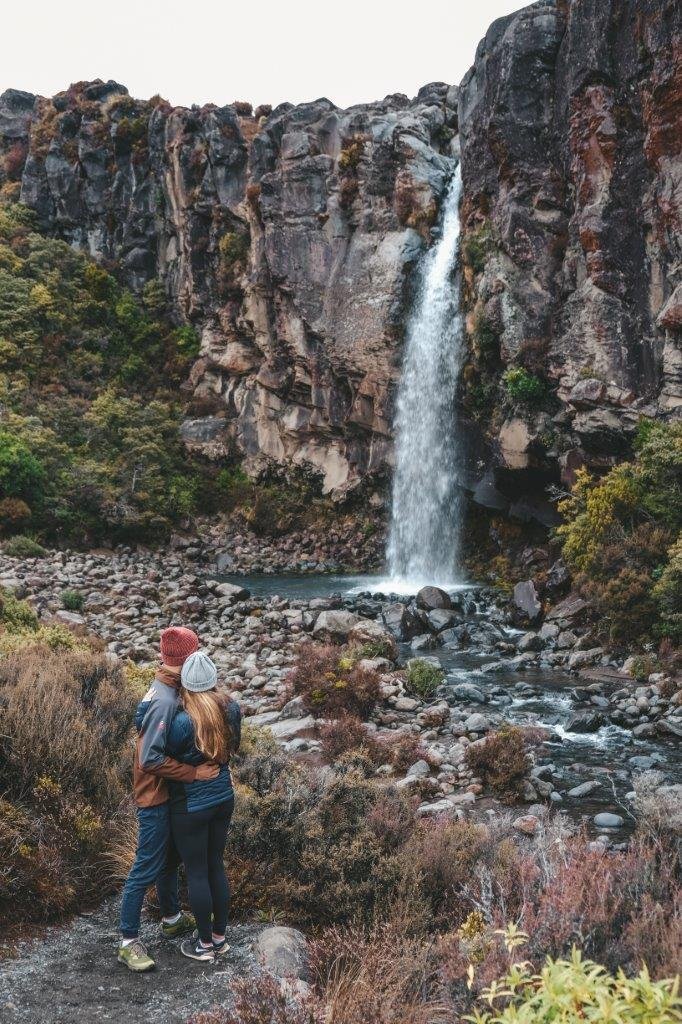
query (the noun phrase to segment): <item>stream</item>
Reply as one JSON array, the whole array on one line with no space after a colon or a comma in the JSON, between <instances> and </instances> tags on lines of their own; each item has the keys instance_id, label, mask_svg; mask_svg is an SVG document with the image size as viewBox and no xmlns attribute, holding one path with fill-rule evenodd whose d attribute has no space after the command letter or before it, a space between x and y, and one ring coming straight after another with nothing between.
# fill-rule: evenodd
<instances>
[{"instance_id":1,"label":"stream","mask_svg":"<svg viewBox=\"0 0 682 1024\"><path fill-rule=\"evenodd\" d=\"M499 654L471 646L462 650L450 645L419 652L419 656L438 659L446 673L443 694L452 705L489 717L493 726L502 723L543 727L549 736L536 755L537 767L543 766L541 778L551 780L561 800L555 803L575 821L584 821L592 834L601 831L592 824L594 815L606 811L618 814L626 821L611 837L615 839L625 838L634 826L627 797L635 774L650 768L661 772L667 783L682 783L682 761L677 740L660 738L637 739L630 730L609 722L591 733L571 732L567 727L577 712L603 710L609 693L622 687L628 680L606 679L600 682L550 668L502 666ZM277 595L290 601L308 602L314 599L335 597L361 614L376 614L380 606L406 597L406 590L396 594L394 581L382 576L315 574L287 575L261 574L248 576L228 576L223 579L247 588L255 598ZM570 796L568 791L586 782L599 783L587 796ZM408 642L399 645L402 664L415 655ZM507 637L520 636L520 631L503 626ZM485 614L477 614L473 618L485 623ZM493 672L485 669L494 662L498 669ZM471 590L471 585L463 584L457 590Z\"/></svg>"}]
</instances>

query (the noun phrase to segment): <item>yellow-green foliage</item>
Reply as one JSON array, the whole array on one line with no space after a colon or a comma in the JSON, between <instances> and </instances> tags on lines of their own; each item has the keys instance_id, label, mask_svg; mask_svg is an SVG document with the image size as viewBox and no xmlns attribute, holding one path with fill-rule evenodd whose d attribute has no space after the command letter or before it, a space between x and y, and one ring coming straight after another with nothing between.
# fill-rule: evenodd
<instances>
[{"instance_id":1,"label":"yellow-green foliage","mask_svg":"<svg viewBox=\"0 0 682 1024\"><path fill-rule=\"evenodd\" d=\"M34 632L38 626L37 616L31 607L24 601L19 600L10 592L0 588L0 626L6 633L17 634L28 632Z\"/></svg>"},{"instance_id":2,"label":"yellow-green foliage","mask_svg":"<svg viewBox=\"0 0 682 1024\"><path fill-rule=\"evenodd\" d=\"M560 503L559 510L566 522L558 528L557 533L563 540L563 554L568 564L575 570L589 572L597 567L605 544L622 540L631 525L641 497L641 486L629 464L624 464L615 468L600 480L596 480L584 469L578 470L570 497Z\"/></svg>"},{"instance_id":3,"label":"yellow-green foliage","mask_svg":"<svg viewBox=\"0 0 682 1024\"><path fill-rule=\"evenodd\" d=\"M92 539L106 533L149 533L156 537L171 521L193 509L197 476L180 443L178 428L182 414L178 390L199 347L193 328L175 326L167 315L164 295L157 282L149 282L138 300L111 275L65 243L39 235L31 211L18 204L0 204L0 403L4 409L0 437L0 500L11 515L4 517L3 528L8 531L26 523L41 533Z\"/></svg>"},{"instance_id":4,"label":"yellow-green foliage","mask_svg":"<svg viewBox=\"0 0 682 1024\"><path fill-rule=\"evenodd\" d=\"M464 1018L476 1024L583 1024L587 1021L603 1024L671 1024L682 1019L682 1000L679 996L679 979L652 981L645 966L634 978L629 978L621 971L614 977L601 966L582 957L581 952L574 948L570 959L548 960L540 972L536 974L529 963L513 963L504 977L493 983L482 995L489 1007ZM469 974L473 979L473 967Z\"/></svg>"},{"instance_id":5,"label":"yellow-green foliage","mask_svg":"<svg viewBox=\"0 0 682 1024\"><path fill-rule=\"evenodd\" d=\"M343 171L352 171L356 169L360 162L364 148L364 139L360 136L356 135L347 141L339 154L338 163L339 168Z\"/></svg>"},{"instance_id":6,"label":"yellow-green foliage","mask_svg":"<svg viewBox=\"0 0 682 1024\"><path fill-rule=\"evenodd\" d=\"M563 554L584 593L595 605L601 617L600 628L604 636L616 644L644 640L652 636L667 637L676 644L682 640L682 423L667 424L644 420L635 439L635 459L613 468L599 480L580 470L570 496L558 505L565 521L556 531L563 542Z\"/></svg>"}]
</instances>

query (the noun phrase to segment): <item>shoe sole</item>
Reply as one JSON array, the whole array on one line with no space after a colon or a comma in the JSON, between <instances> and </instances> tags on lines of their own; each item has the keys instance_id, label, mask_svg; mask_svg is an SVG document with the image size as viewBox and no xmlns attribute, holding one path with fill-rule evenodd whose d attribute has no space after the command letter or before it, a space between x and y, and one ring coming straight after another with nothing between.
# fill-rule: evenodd
<instances>
[{"instance_id":1,"label":"shoe sole","mask_svg":"<svg viewBox=\"0 0 682 1024\"><path fill-rule=\"evenodd\" d=\"M147 966L141 967L132 966L130 963L120 956L117 957L118 962L122 964L128 968L131 972L136 973L145 973L150 971L155 968L155 963L151 963L151 964Z\"/></svg>"},{"instance_id":2,"label":"shoe sole","mask_svg":"<svg viewBox=\"0 0 682 1024\"><path fill-rule=\"evenodd\" d=\"M198 962L207 963L215 963L215 954L211 954L210 956L205 956L197 955L190 953L181 950L182 955L190 959L194 960Z\"/></svg>"}]
</instances>

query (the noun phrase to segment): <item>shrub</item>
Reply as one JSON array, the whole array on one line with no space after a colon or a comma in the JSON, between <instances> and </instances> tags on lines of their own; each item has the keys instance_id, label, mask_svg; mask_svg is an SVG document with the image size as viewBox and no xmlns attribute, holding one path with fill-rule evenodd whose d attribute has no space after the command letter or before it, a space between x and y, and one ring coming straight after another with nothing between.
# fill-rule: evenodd
<instances>
[{"instance_id":1,"label":"shrub","mask_svg":"<svg viewBox=\"0 0 682 1024\"><path fill-rule=\"evenodd\" d=\"M513 403L531 408L542 405L547 396L546 386L541 379L521 367L512 367L505 372L502 379L508 396Z\"/></svg>"},{"instance_id":2,"label":"shrub","mask_svg":"<svg viewBox=\"0 0 682 1024\"><path fill-rule=\"evenodd\" d=\"M241 232L229 231L224 234L220 239L218 246L222 267L224 271L232 273L238 265L241 266L247 258L249 251L249 238L247 234Z\"/></svg>"},{"instance_id":3,"label":"shrub","mask_svg":"<svg viewBox=\"0 0 682 1024\"><path fill-rule=\"evenodd\" d=\"M30 501L39 497L45 485L45 469L26 443L6 430L0 430L0 496L12 498L19 498Z\"/></svg>"},{"instance_id":4,"label":"shrub","mask_svg":"<svg viewBox=\"0 0 682 1024\"><path fill-rule=\"evenodd\" d=\"M359 164L363 154L365 141L362 136L356 135L345 141L344 145L340 152L338 159L338 166L341 171L355 171Z\"/></svg>"},{"instance_id":5,"label":"shrub","mask_svg":"<svg viewBox=\"0 0 682 1024\"><path fill-rule=\"evenodd\" d=\"M532 1024L548 1024L559 1021L569 1024L581 1024L586 1020L609 1020L623 1024L671 1024L682 1019L682 1000L678 995L678 982L671 979L653 982L644 966L636 977L627 978L621 970L616 977L610 976L603 967L582 957L581 951L574 947L570 959L554 960L550 958L539 973L535 973L529 963L512 963L506 975L483 992L483 1000L491 1007L466 1018L476 1024L511 1024L522 1021ZM527 937L514 929L507 929L506 940L510 952Z\"/></svg>"},{"instance_id":6,"label":"shrub","mask_svg":"<svg viewBox=\"0 0 682 1024\"><path fill-rule=\"evenodd\" d=\"M2 549L5 554L11 557L18 558L41 558L46 556L47 552L45 548L33 539L29 537L21 535L17 535L8 540L3 543Z\"/></svg>"},{"instance_id":7,"label":"shrub","mask_svg":"<svg viewBox=\"0 0 682 1024\"><path fill-rule=\"evenodd\" d=\"M354 772L322 771L295 765L287 758L285 768L275 772L271 787L259 793L243 783L252 774L248 763L236 769L240 782L227 862L237 908L251 912L255 909L282 911L296 921L321 924L367 918L395 886L400 869L393 852L414 827L414 816L406 799L393 788L381 788Z\"/></svg>"},{"instance_id":8,"label":"shrub","mask_svg":"<svg viewBox=\"0 0 682 1024\"><path fill-rule=\"evenodd\" d=\"M36 630L38 625L37 616L29 604L17 598L10 592L0 588L0 624L4 630L13 633L31 632Z\"/></svg>"},{"instance_id":9,"label":"shrub","mask_svg":"<svg viewBox=\"0 0 682 1024\"><path fill-rule=\"evenodd\" d=\"M235 100L232 105L235 111L239 116L248 117L252 116L253 109L252 104L247 101L239 101Z\"/></svg>"},{"instance_id":10,"label":"shrub","mask_svg":"<svg viewBox=\"0 0 682 1024\"><path fill-rule=\"evenodd\" d=\"M319 717L337 717L347 714L366 717L382 697L378 673L358 667L352 658L345 659L342 651L331 645L306 644L300 653L296 665L289 676L289 682L294 694L302 696L306 710Z\"/></svg>"},{"instance_id":11,"label":"shrub","mask_svg":"<svg viewBox=\"0 0 682 1024\"><path fill-rule=\"evenodd\" d=\"M0 774L3 778L4 799L0 805L0 860L4 866L0 902L0 920L6 923L20 919L44 922L95 899L112 889L112 880L107 868L106 853L112 815L125 793L130 762L128 731L135 704L118 668L113 668L106 658L84 651L55 653L35 643L0 660Z\"/></svg>"},{"instance_id":12,"label":"shrub","mask_svg":"<svg viewBox=\"0 0 682 1024\"><path fill-rule=\"evenodd\" d=\"M67 610L75 612L79 612L83 607L85 599L83 594L72 589L67 589L62 592L62 601L63 607Z\"/></svg>"},{"instance_id":13,"label":"shrub","mask_svg":"<svg viewBox=\"0 0 682 1024\"><path fill-rule=\"evenodd\" d=\"M570 497L560 503L559 509L565 521L556 531L563 544L564 559L577 576L578 587L593 603L599 615L599 628L606 640L616 645L668 637L673 643L682 641L680 622L680 537L682 529L682 424L665 424L642 420L635 442L635 459L612 468L602 479L595 479L584 470L578 472Z\"/></svg>"},{"instance_id":14,"label":"shrub","mask_svg":"<svg viewBox=\"0 0 682 1024\"><path fill-rule=\"evenodd\" d=\"M406 690L423 700L428 700L434 697L444 678L444 673L441 667L433 664L423 659L416 658L409 661L406 672Z\"/></svg>"},{"instance_id":15,"label":"shrub","mask_svg":"<svg viewBox=\"0 0 682 1024\"><path fill-rule=\"evenodd\" d=\"M190 1018L185 1024L316 1024L316 1016L313 1011L310 998L302 1001L288 993L278 980L269 974L263 973L250 978L238 978L231 986L231 1008L218 1007L212 1010L200 1013Z\"/></svg>"},{"instance_id":16,"label":"shrub","mask_svg":"<svg viewBox=\"0 0 682 1024\"><path fill-rule=\"evenodd\" d=\"M464 236L462 247L462 251L465 264L471 267L475 273L480 273L484 270L488 255L493 247L489 224L486 222Z\"/></svg>"},{"instance_id":17,"label":"shrub","mask_svg":"<svg viewBox=\"0 0 682 1024\"><path fill-rule=\"evenodd\" d=\"M5 498L0 501L0 529L11 531L27 523L31 517L31 509L23 500L16 498Z\"/></svg>"},{"instance_id":18,"label":"shrub","mask_svg":"<svg viewBox=\"0 0 682 1024\"><path fill-rule=\"evenodd\" d=\"M344 754L350 751L363 750L372 764L380 764L384 756L384 747L377 739L365 726L360 719L352 715L345 714L334 720L324 723L319 730L322 756L328 761L334 763Z\"/></svg>"},{"instance_id":19,"label":"shrub","mask_svg":"<svg viewBox=\"0 0 682 1024\"><path fill-rule=\"evenodd\" d=\"M515 803L522 795L524 783L531 768L531 764L522 730L515 727L506 727L480 741L471 744L466 748L465 759L470 769L504 802Z\"/></svg>"},{"instance_id":20,"label":"shrub","mask_svg":"<svg viewBox=\"0 0 682 1024\"><path fill-rule=\"evenodd\" d=\"M405 771L419 760L426 759L427 751L421 741L420 734L406 730L402 730L395 734L395 738L383 740L386 760L398 771Z\"/></svg>"}]
</instances>

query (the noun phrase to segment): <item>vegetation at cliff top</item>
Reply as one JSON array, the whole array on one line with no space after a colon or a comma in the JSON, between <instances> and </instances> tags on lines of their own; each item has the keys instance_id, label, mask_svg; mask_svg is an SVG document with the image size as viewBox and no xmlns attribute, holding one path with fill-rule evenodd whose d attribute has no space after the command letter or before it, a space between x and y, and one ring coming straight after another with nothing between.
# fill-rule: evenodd
<instances>
[{"instance_id":1,"label":"vegetation at cliff top","mask_svg":"<svg viewBox=\"0 0 682 1024\"><path fill-rule=\"evenodd\" d=\"M599 627L605 640L616 646L655 639L678 645L682 642L682 424L643 420L636 436L634 459L616 466L600 479L593 478L584 470L579 471L571 495L558 506L566 521L556 531L563 542L564 559L576 575L578 586L594 605L600 616Z\"/></svg>"}]
</instances>

